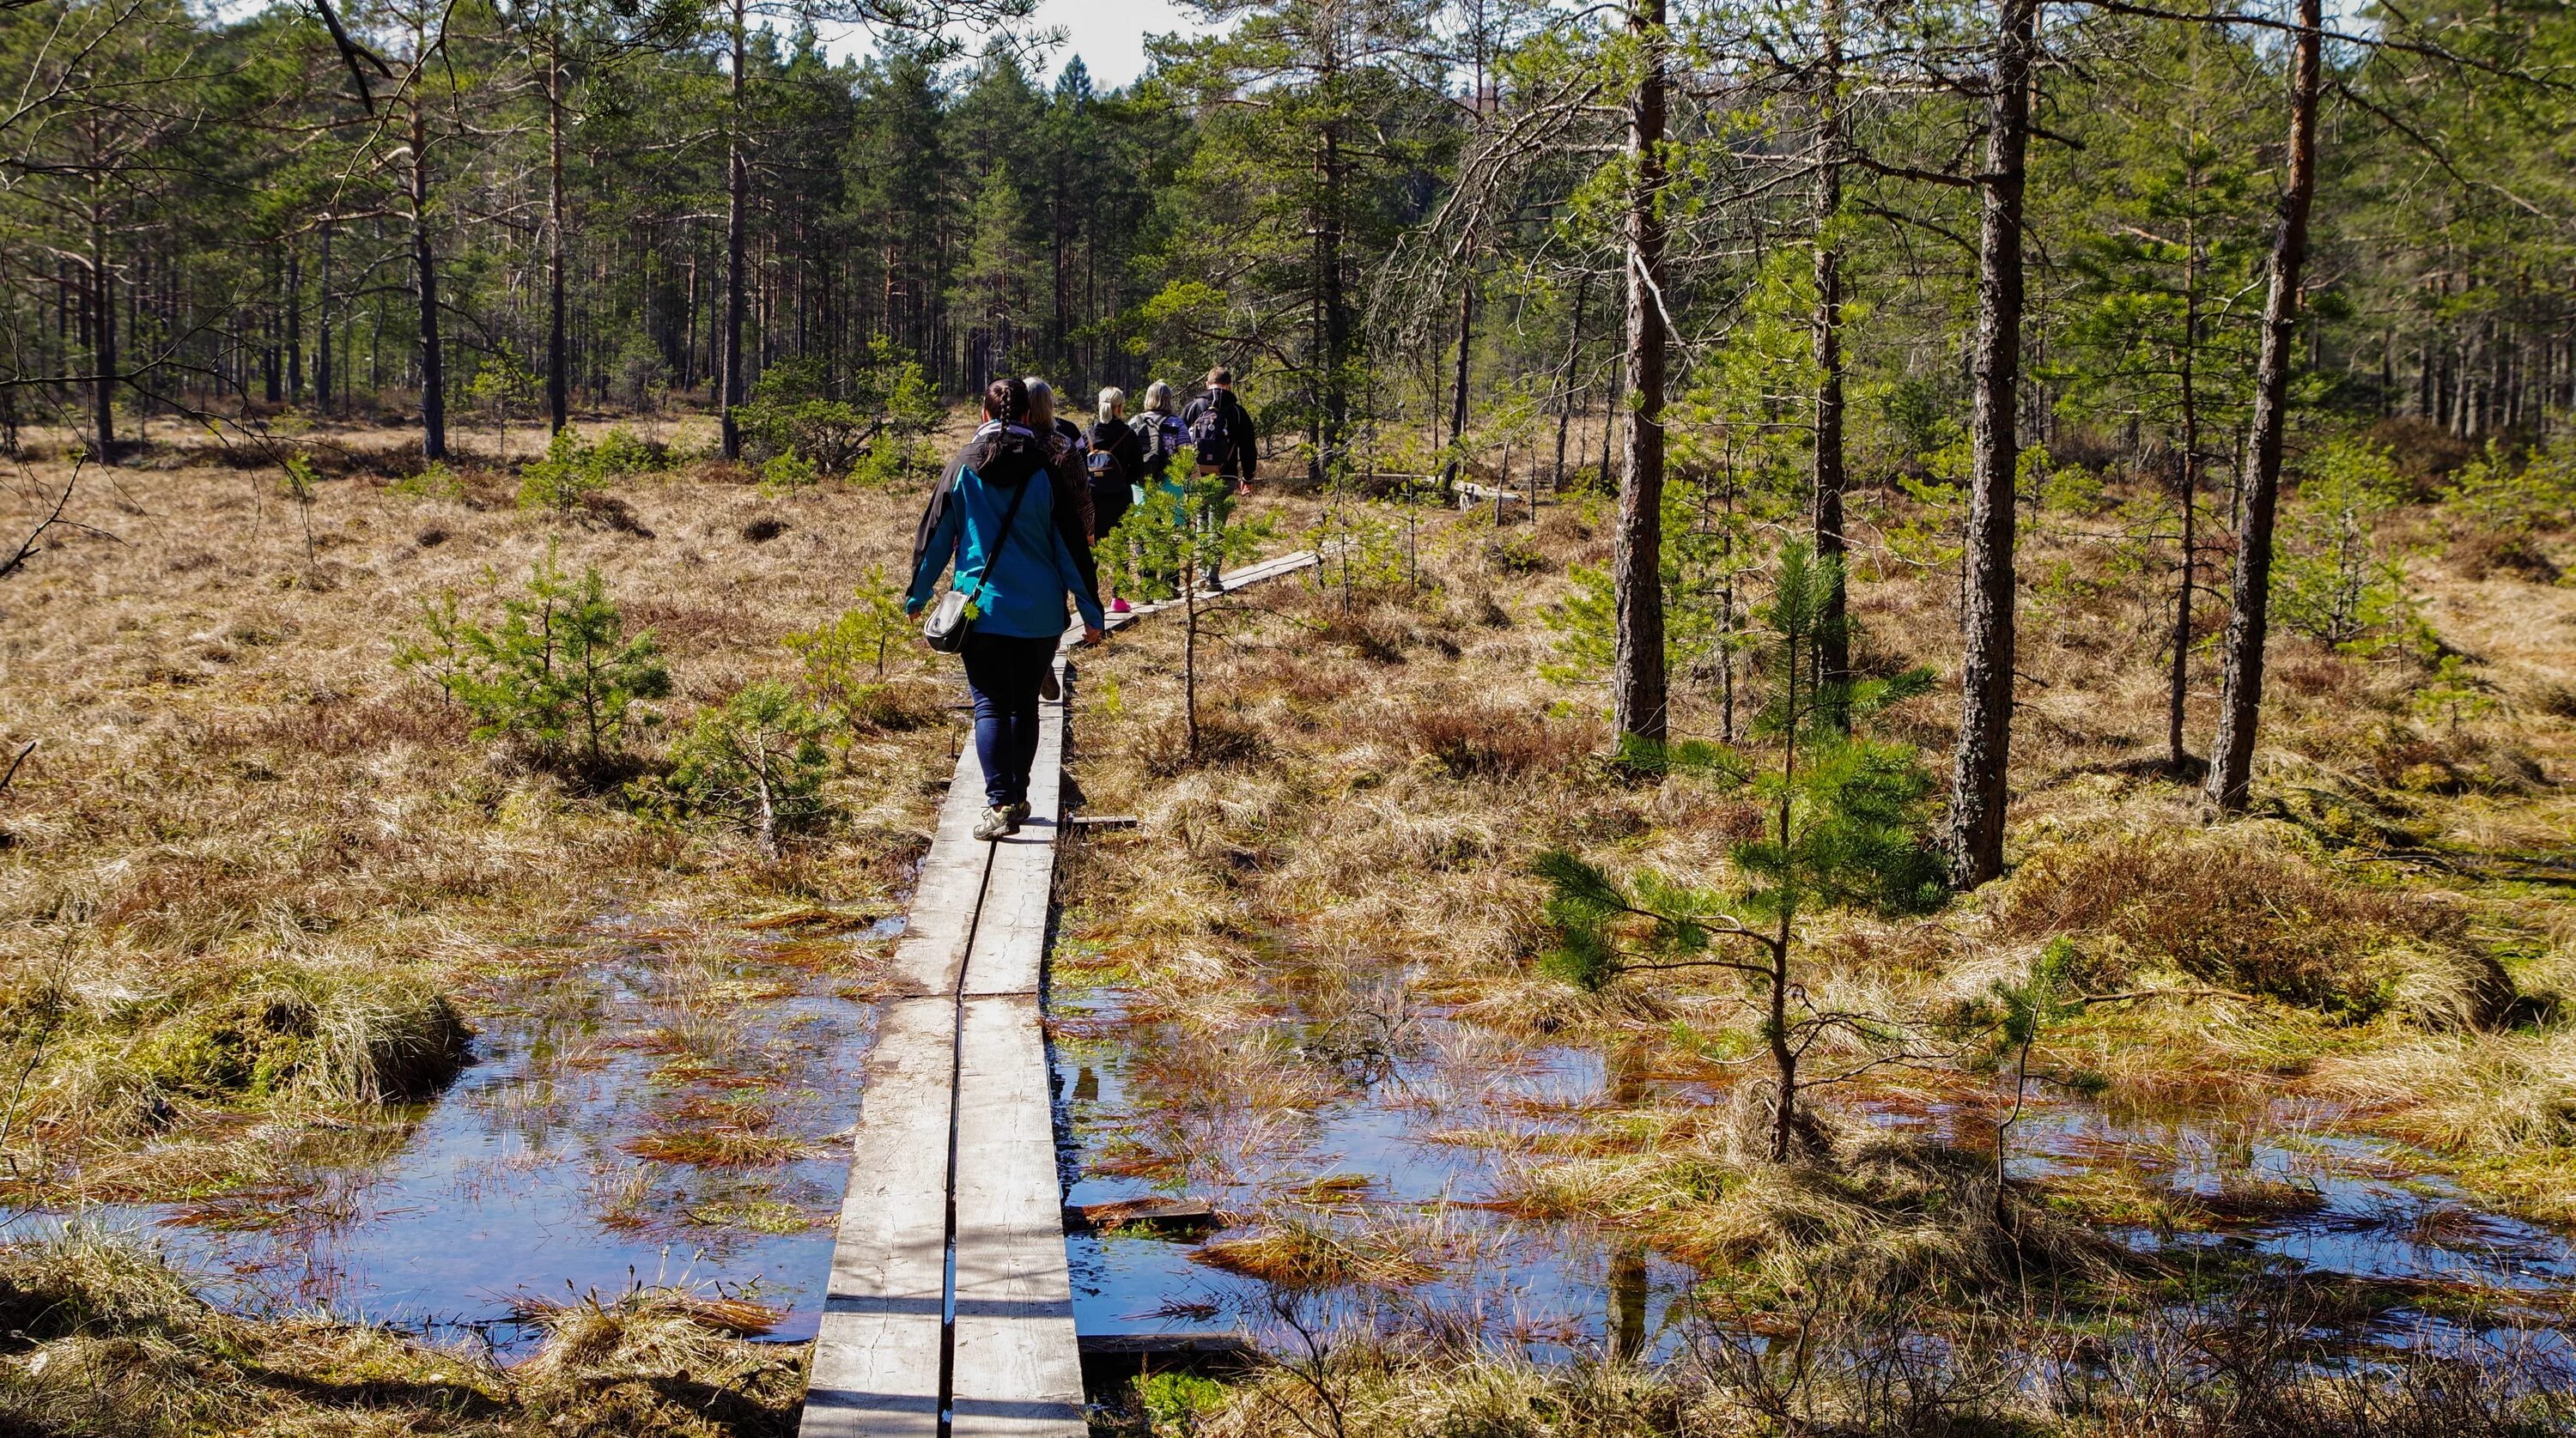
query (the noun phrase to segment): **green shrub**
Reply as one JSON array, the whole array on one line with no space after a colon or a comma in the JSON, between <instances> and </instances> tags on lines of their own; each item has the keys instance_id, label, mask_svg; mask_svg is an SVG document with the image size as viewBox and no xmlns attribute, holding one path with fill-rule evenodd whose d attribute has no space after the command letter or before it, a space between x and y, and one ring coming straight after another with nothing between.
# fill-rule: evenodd
<instances>
[{"instance_id":1,"label":"green shrub","mask_svg":"<svg viewBox=\"0 0 2576 1438\"><path fill-rule=\"evenodd\" d=\"M811 829L826 816L821 791L829 763L819 741L828 721L789 687L775 682L760 682L740 690L721 705L704 710L671 750L672 767L661 783L670 806L685 812L724 816L740 822L757 836L763 852L775 854L781 834Z\"/></svg>"},{"instance_id":2,"label":"green shrub","mask_svg":"<svg viewBox=\"0 0 2576 1438\"><path fill-rule=\"evenodd\" d=\"M898 700L886 680L888 655L899 653L912 631L912 622L903 612L901 592L886 578L882 566L872 566L855 592L859 602L826 625L792 634L784 642L803 662L803 689L811 701L853 735L872 729L911 728L920 718Z\"/></svg>"},{"instance_id":3,"label":"green shrub","mask_svg":"<svg viewBox=\"0 0 2576 1438\"><path fill-rule=\"evenodd\" d=\"M2388 452L2363 441L2347 440L2326 445L2310 463L2277 545L2272 581L2273 612L2284 627L2345 652L2374 655L2417 636L2413 607L2403 588L2403 566L2380 551L2378 524L2403 501L2407 484Z\"/></svg>"},{"instance_id":4,"label":"green shrub","mask_svg":"<svg viewBox=\"0 0 2576 1438\"><path fill-rule=\"evenodd\" d=\"M453 499L463 494L465 487L461 476L443 460L431 461L418 473L396 479L388 487L390 492L415 497Z\"/></svg>"},{"instance_id":5,"label":"green shrub","mask_svg":"<svg viewBox=\"0 0 2576 1438\"><path fill-rule=\"evenodd\" d=\"M814 486L822 477L819 465L790 448L772 455L761 464L759 487L764 492L773 494Z\"/></svg>"},{"instance_id":6,"label":"green shrub","mask_svg":"<svg viewBox=\"0 0 2576 1438\"><path fill-rule=\"evenodd\" d=\"M601 438L591 452L591 463L596 472L606 476L623 477L660 471L669 467L667 448L645 440L624 427L616 427Z\"/></svg>"},{"instance_id":7,"label":"green shrub","mask_svg":"<svg viewBox=\"0 0 2576 1438\"><path fill-rule=\"evenodd\" d=\"M749 402L732 410L749 458L758 462L789 453L800 455L821 475L851 474L870 461L864 478L876 483L921 460L917 444L886 442L913 440L935 428L946 415L921 367L880 338L862 360L836 379L819 359L784 360L765 371L754 386Z\"/></svg>"},{"instance_id":8,"label":"green shrub","mask_svg":"<svg viewBox=\"0 0 2576 1438\"><path fill-rule=\"evenodd\" d=\"M606 486L610 475L598 464L596 451L583 443L571 427L554 433L543 457L522 466L517 501L521 508L546 510L565 515L579 507L583 495Z\"/></svg>"},{"instance_id":9,"label":"green shrub","mask_svg":"<svg viewBox=\"0 0 2576 1438\"><path fill-rule=\"evenodd\" d=\"M629 638L597 567L587 567L577 582L562 574L551 548L533 567L524 597L504 600L501 624L489 628L461 618L453 594L420 606L424 640L405 644L396 653L397 665L425 675L469 710L477 739L503 738L522 744L542 758L597 766L618 754L635 723L658 723L658 716L639 710L639 701L667 695L670 683L651 632Z\"/></svg>"}]
</instances>

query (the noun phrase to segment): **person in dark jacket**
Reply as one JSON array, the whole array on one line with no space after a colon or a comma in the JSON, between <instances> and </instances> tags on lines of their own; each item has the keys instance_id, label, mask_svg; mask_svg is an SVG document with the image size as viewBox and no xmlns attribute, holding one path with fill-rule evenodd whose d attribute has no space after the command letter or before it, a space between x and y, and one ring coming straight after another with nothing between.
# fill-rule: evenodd
<instances>
[{"instance_id":1,"label":"person in dark jacket","mask_svg":"<svg viewBox=\"0 0 2576 1438\"><path fill-rule=\"evenodd\" d=\"M1098 590L1096 558L1092 546L1100 530L1095 520L1086 463L1088 443L1083 428L1056 412L1056 396L1050 383L1041 377L1028 377L1022 381L1029 398L1029 429L1046 440L1059 492L1065 499L1062 518L1087 590L1097 599Z\"/></svg>"},{"instance_id":2,"label":"person in dark jacket","mask_svg":"<svg viewBox=\"0 0 2576 1438\"><path fill-rule=\"evenodd\" d=\"M1231 371L1221 366L1208 373L1206 393L1190 402L1181 415L1182 423L1197 447L1199 476L1224 475L1245 495L1249 495L1258 470L1258 435L1250 414L1233 391Z\"/></svg>"},{"instance_id":3,"label":"person in dark jacket","mask_svg":"<svg viewBox=\"0 0 2576 1438\"><path fill-rule=\"evenodd\" d=\"M1150 383L1145 392L1144 412L1129 421L1130 429L1137 437L1144 459L1137 480L1140 487L1161 484L1172 488L1170 470L1175 458L1190 447L1188 433L1175 413L1172 392L1168 384L1158 380Z\"/></svg>"},{"instance_id":4,"label":"person in dark jacket","mask_svg":"<svg viewBox=\"0 0 2576 1438\"><path fill-rule=\"evenodd\" d=\"M1088 462L1095 545L1102 541L1127 513L1135 500L1135 484L1143 472L1146 455L1144 440L1126 423L1124 390L1109 386L1099 391L1096 422L1090 430ZM1113 613L1128 613L1130 605L1112 590L1109 609Z\"/></svg>"},{"instance_id":5,"label":"person in dark jacket","mask_svg":"<svg viewBox=\"0 0 2576 1438\"><path fill-rule=\"evenodd\" d=\"M1059 487L1046 446L1029 427L1026 388L1017 380L996 380L985 392L985 422L957 455L926 508L917 536L906 613L917 614L927 605L942 572L954 567L953 587L970 592L969 626L961 656L974 701L976 741L988 806L974 832L978 840L995 840L1016 832L1029 815L1028 787L1037 747L1042 683L1052 678L1057 647L1067 625L1066 598L1080 611L1087 643L1101 640L1105 620L1060 524Z\"/></svg>"}]
</instances>

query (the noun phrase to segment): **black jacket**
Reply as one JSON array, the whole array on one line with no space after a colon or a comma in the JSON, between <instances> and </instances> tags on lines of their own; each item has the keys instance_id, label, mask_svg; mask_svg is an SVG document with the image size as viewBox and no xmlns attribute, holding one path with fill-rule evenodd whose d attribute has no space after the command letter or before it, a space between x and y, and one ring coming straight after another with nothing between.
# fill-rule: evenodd
<instances>
[{"instance_id":1,"label":"black jacket","mask_svg":"<svg viewBox=\"0 0 2576 1438\"><path fill-rule=\"evenodd\" d=\"M1214 389L1187 404L1180 416L1184 427L1195 434L1198 420L1212 405L1217 407L1225 440L1223 456L1216 461L1220 474L1247 481L1257 478L1258 450L1258 433L1248 410L1231 389Z\"/></svg>"},{"instance_id":2,"label":"black jacket","mask_svg":"<svg viewBox=\"0 0 2576 1438\"><path fill-rule=\"evenodd\" d=\"M1089 438L1093 453L1106 453L1115 459L1114 473L1108 477L1093 476L1091 489L1096 534L1106 534L1133 504L1133 487L1144 479L1145 448L1143 439L1123 422L1103 422L1093 425Z\"/></svg>"}]
</instances>

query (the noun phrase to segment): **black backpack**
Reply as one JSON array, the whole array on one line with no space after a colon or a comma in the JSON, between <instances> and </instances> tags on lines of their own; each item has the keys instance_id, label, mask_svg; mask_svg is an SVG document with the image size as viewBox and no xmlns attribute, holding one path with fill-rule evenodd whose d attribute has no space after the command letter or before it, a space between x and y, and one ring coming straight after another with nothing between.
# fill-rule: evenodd
<instances>
[{"instance_id":1,"label":"black backpack","mask_svg":"<svg viewBox=\"0 0 2576 1438\"><path fill-rule=\"evenodd\" d=\"M1231 446L1230 423L1226 410L1230 396L1224 391L1216 390L1209 393L1202 401L1198 412L1190 423L1190 435L1196 446L1198 463L1209 466L1222 466L1227 462Z\"/></svg>"}]
</instances>

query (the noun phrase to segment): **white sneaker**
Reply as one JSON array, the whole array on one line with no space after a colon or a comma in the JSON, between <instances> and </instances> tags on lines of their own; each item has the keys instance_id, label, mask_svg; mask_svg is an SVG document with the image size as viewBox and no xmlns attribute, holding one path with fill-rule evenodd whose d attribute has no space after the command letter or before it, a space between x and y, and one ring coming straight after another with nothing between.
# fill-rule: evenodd
<instances>
[{"instance_id":1,"label":"white sneaker","mask_svg":"<svg viewBox=\"0 0 2576 1438\"><path fill-rule=\"evenodd\" d=\"M1017 831L1020 823L1011 806L994 806L987 809L972 833L976 841L991 842L1010 835Z\"/></svg>"}]
</instances>

